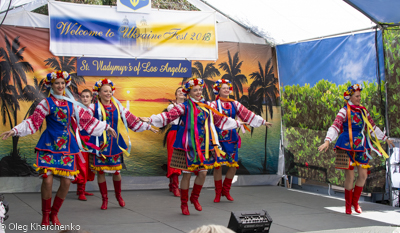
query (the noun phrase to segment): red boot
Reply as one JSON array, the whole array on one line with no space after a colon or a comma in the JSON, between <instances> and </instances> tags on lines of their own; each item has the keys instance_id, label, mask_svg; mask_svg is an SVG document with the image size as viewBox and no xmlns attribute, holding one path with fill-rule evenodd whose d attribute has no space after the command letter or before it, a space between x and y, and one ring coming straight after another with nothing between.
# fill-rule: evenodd
<instances>
[{"instance_id":1,"label":"red boot","mask_svg":"<svg viewBox=\"0 0 400 233\"><path fill-rule=\"evenodd\" d=\"M55 225L61 225L60 220L59 222L58 215L59 209L60 209L62 205L64 200L56 196L53 202L53 206L52 206L50 215L50 219L54 226Z\"/></svg>"},{"instance_id":2,"label":"red boot","mask_svg":"<svg viewBox=\"0 0 400 233\"><path fill-rule=\"evenodd\" d=\"M169 192L172 192L173 190L173 180L171 175L169 178L170 181L169 186Z\"/></svg>"},{"instance_id":3,"label":"red boot","mask_svg":"<svg viewBox=\"0 0 400 233\"><path fill-rule=\"evenodd\" d=\"M119 203L120 206L123 207L125 206L125 203L123 199L122 200L121 191L121 181L122 180L118 181L113 180L114 185L115 193L116 198Z\"/></svg>"},{"instance_id":4,"label":"red boot","mask_svg":"<svg viewBox=\"0 0 400 233\"><path fill-rule=\"evenodd\" d=\"M352 212L351 207L352 203L352 199L353 193L352 195L352 190L349 190L345 189L345 206L346 210L345 212L350 215Z\"/></svg>"},{"instance_id":5,"label":"red boot","mask_svg":"<svg viewBox=\"0 0 400 233\"><path fill-rule=\"evenodd\" d=\"M217 180L219 181L214 181L215 185L215 197L214 202L216 203L220 202L221 195L222 189L222 180Z\"/></svg>"},{"instance_id":6,"label":"red boot","mask_svg":"<svg viewBox=\"0 0 400 233\"><path fill-rule=\"evenodd\" d=\"M92 196L95 194L87 192L86 191L86 184L82 184L83 186L84 195L87 196Z\"/></svg>"},{"instance_id":7,"label":"red boot","mask_svg":"<svg viewBox=\"0 0 400 233\"><path fill-rule=\"evenodd\" d=\"M42 199L42 220L41 225L47 226L50 225L50 219L51 203L51 198L47 199Z\"/></svg>"},{"instance_id":8,"label":"red boot","mask_svg":"<svg viewBox=\"0 0 400 233\"><path fill-rule=\"evenodd\" d=\"M232 179L229 179L225 177L225 179L223 183L222 192L222 196L225 196L229 201L233 201L235 200L231 197L230 192L232 181Z\"/></svg>"},{"instance_id":9,"label":"red boot","mask_svg":"<svg viewBox=\"0 0 400 233\"><path fill-rule=\"evenodd\" d=\"M102 210L106 210L108 205L108 198L107 185L105 180L104 182L100 183L98 183L100 192L102 197L102 204L101 208Z\"/></svg>"},{"instance_id":10,"label":"red boot","mask_svg":"<svg viewBox=\"0 0 400 233\"><path fill-rule=\"evenodd\" d=\"M85 194L84 188L85 190L85 185L83 184L77 184L77 192L79 196L78 197L79 200L83 201L87 201Z\"/></svg>"},{"instance_id":11,"label":"red boot","mask_svg":"<svg viewBox=\"0 0 400 233\"><path fill-rule=\"evenodd\" d=\"M354 208L354 209L356 212L361 214L362 213L362 209L360 207L358 203L361 193L363 189L364 188L356 185L355 184L354 192L353 190L352 204Z\"/></svg>"},{"instance_id":12,"label":"red boot","mask_svg":"<svg viewBox=\"0 0 400 233\"><path fill-rule=\"evenodd\" d=\"M172 191L174 195L174 196L179 197L180 197L179 184L179 175L177 174L173 174L171 175L172 183Z\"/></svg>"},{"instance_id":13,"label":"red boot","mask_svg":"<svg viewBox=\"0 0 400 233\"><path fill-rule=\"evenodd\" d=\"M202 185L200 185L194 184L191 195L190 200L191 203L194 204L195 209L199 211L202 211L202 207L198 201L199 196L202 188Z\"/></svg>"},{"instance_id":14,"label":"red boot","mask_svg":"<svg viewBox=\"0 0 400 233\"><path fill-rule=\"evenodd\" d=\"M189 190L187 189L182 189L180 190L181 196L180 195L181 201L181 206L182 214L185 215L190 215L190 213L188 209L188 194Z\"/></svg>"}]
</instances>

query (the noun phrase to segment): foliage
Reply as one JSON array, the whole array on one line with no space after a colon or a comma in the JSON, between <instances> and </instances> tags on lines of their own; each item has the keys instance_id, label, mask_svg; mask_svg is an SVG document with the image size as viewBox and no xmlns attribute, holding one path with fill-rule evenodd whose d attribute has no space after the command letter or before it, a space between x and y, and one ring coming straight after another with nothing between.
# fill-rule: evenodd
<instances>
[{"instance_id":1,"label":"foliage","mask_svg":"<svg viewBox=\"0 0 400 233\"><path fill-rule=\"evenodd\" d=\"M344 172L335 169L335 156L333 149L335 142L331 143L327 152L321 153L317 149L324 141L327 130L332 124L338 112L344 105L343 93L351 83L349 82L343 85L337 85L325 80L321 80L312 87L308 84L302 87L298 85L286 86L282 90L282 99L283 123L286 170L288 174L305 178L333 184L343 186L344 182ZM384 123L384 117L379 113L380 99L377 90L379 86L375 83L364 82L361 94L362 102L370 113L377 126L383 129ZM366 189L369 191L382 191L385 183L385 169L384 167L385 161L383 157L379 157L373 152L373 160L370 160L370 165L372 165L371 174L368 178Z\"/></svg>"},{"instance_id":2,"label":"foliage","mask_svg":"<svg viewBox=\"0 0 400 233\"><path fill-rule=\"evenodd\" d=\"M388 118L389 132L391 137L400 138L400 118L398 117L400 114L400 109L399 105L400 97L400 40L400 34L399 27L391 27L384 30L383 34L385 57L385 68L387 84L387 94L388 98L387 102L388 110Z\"/></svg>"},{"instance_id":3,"label":"foliage","mask_svg":"<svg viewBox=\"0 0 400 233\"><path fill-rule=\"evenodd\" d=\"M151 0L152 8L162 9L177 10L194 11L198 11L200 10L186 0ZM77 3L93 5L105 5L116 6L117 2L116 0L61 0L65 2ZM48 15L48 6L47 4L34 10L33 12L41 14Z\"/></svg>"},{"instance_id":4,"label":"foliage","mask_svg":"<svg viewBox=\"0 0 400 233\"><path fill-rule=\"evenodd\" d=\"M343 85L338 85L322 79L312 87L308 84L302 87L298 85L289 86L285 86L284 91L282 88L282 98L283 124L287 127L297 127L306 129L321 130L327 130L332 124L338 112L344 105L343 93L351 83L349 82ZM369 111L377 126L383 129L384 125L384 116L379 112L380 106L380 99L377 90L377 84L373 83L363 82L363 90L361 93L361 102ZM312 112L312 117L310 117L310 112ZM383 82L381 87L384 88Z\"/></svg>"}]
</instances>

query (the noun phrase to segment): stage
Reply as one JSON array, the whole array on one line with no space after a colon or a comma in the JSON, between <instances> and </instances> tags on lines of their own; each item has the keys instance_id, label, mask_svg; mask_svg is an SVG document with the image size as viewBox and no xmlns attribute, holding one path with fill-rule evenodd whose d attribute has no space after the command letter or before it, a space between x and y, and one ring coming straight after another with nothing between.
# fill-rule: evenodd
<instances>
[{"instance_id":1,"label":"stage","mask_svg":"<svg viewBox=\"0 0 400 233\"><path fill-rule=\"evenodd\" d=\"M217 224L227 226L229 221L231 211L266 210L273 220L270 232L302 232L335 230L336 232L340 229L344 232L400 232L400 227L394 227L400 225L400 209L384 205L366 202L361 202L364 213L350 216L344 214L344 199L275 186L248 186L244 187L233 187L231 193L236 201L230 202L223 197L221 203L213 203L214 195L214 188L203 188L199 200L204 210L199 212L194 209L193 205L189 204L190 216L182 215L180 209L180 199L172 195L167 189L155 190L122 191L122 195L126 203L124 208L119 207L113 191L109 191L109 204L107 210L100 210L101 200L99 192L95 192L94 196L87 197L88 201L79 201L74 191L69 193L59 213L59 219L63 225L78 227L82 230L88 230L94 233L127 232L171 233L186 232L205 224ZM45 232L34 227L41 222L41 212L40 193L6 193L4 198L10 204L9 219L5 222L6 232ZM13 230L9 227L20 227L20 230ZM112 188L110 181L107 187Z\"/></svg>"}]
</instances>

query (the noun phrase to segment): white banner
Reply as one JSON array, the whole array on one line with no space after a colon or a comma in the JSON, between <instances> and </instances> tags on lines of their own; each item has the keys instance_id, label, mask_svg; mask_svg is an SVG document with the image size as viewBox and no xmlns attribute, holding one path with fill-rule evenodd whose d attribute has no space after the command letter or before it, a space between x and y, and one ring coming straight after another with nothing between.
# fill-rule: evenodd
<instances>
[{"instance_id":1,"label":"white banner","mask_svg":"<svg viewBox=\"0 0 400 233\"><path fill-rule=\"evenodd\" d=\"M152 10L150 14L136 13L118 13L115 7L77 4L62 2L49 2L50 28L50 51L57 56L128 58L169 59L208 60L218 60L218 50L217 46L215 12L185 11Z\"/></svg>"}]
</instances>

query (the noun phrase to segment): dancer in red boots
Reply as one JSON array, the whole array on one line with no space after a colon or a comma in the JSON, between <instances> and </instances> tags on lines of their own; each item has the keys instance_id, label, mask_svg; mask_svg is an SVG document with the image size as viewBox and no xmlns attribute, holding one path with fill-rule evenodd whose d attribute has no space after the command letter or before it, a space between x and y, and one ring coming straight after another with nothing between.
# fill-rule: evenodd
<instances>
[{"instance_id":1,"label":"dancer in red boots","mask_svg":"<svg viewBox=\"0 0 400 233\"><path fill-rule=\"evenodd\" d=\"M217 157L217 163L220 165L226 165L230 167L227 172L223 184L222 181L222 170L220 166L214 168L215 197L214 202L220 202L221 195L226 197L230 201L234 201L230 194L230 190L233 178L238 167L237 160L238 162L238 148L240 148L240 138L236 130L237 129L227 130L221 130L217 127L218 137L218 141L226 155L224 156ZM239 102L229 98L229 96L232 92L233 89L230 81L226 79L220 79L214 84L213 88L216 96L216 101L211 102L211 106L223 114L234 119L236 116L241 120L253 127L259 127L263 125L269 127L273 125L262 118L262 117L255 114L246 108Z\"/></svg>"},{"instance_id":2,"label":"dancer in red boots","mask_svg":"<svg viewBox=\"0 0 400 233\"><path fill-rule=\"evenodd\" d=\"M92 135L101 135L105 130L114 137L116 137L116 132L107 123L99 121L91 116L89 112L77 106L82 105L75 101L72 95L66 87L71 84L71 77L67 72L57 71L47 75L45 82L47 88L51 88L49 97L44 99L39 103L34 112L30 117L9 131L2 133L0 137L4 140L11 136L25 136L35 133L46 119L47 128L42 133L35 150L37 154L37 164L33 164L39 172L42 179L41 193L42 201L42 220L41 225L49 225L50 221L55 225L61 225L58 217L58 213L65 199L69 189L70 183L74 178L74 175L78 174L76 160L80 150L77 141L72 133L70 129L71 120L73 116L76 118L78 126ZM51 205L53 177L60 177L60 185L53 202L53 207Z\"/></svg>"},{"instance_id":3,"label":"dancer in red boots","mask_svg":"<svg viewBox=\"0 0 400 233\"><path fill-rule=\"evenodd\" d=\"M212 169L216 161L216 157L223 153L216 143L217 132L215 131L215 125L224 130L233 129L239 127L242 123L231 118L225 116L209 106L202 96L204 81L196 78L192 78L184 85L183 92L191 97L185 103L179 104L169 111L154 115L149 118L141 118L142 121L148 122L157 127L162 127L177 119L181 118L183 126L178 128L176 139L173 146L174 150L171 161L178 160L185 162L185 168L182 167L183 173L183 177L181 181L181 206L182 214L186 215L190 215L188 206L190 179L192 173L197 172L196 177L190 199L191 203L194 204L196 210L201 211L202 207L198 200L202 187L205 181L207 169Z\"/></svg>"},{"instance_id":4,"label":"dancer in red boots","mask_svg":"<svg viewBox=\"0 0 400 233\"><path fill-rule=\"evenodd\" d=\"M81 151L81 152L77 158L77 165L79 173L72 182L77 184L77 191L78 199L82 201L87 201L86 196L93 196L93 193L86 192L86 189L85 189L87 181L94 181L95 173L90 169L89 158L89 153ZM80 95L81 101L84 106L89 107L92 101L93 96L91 91L88 89L84 89ZM81 130L80 133L81 140L87 143L91 136L85 130Z\"/></svg>"},{"instance_id":5,"label":"dancer in red boots","mask_svg":"<svg viewBox=\"0 0 400 233\"><path fill-rule=\"evenodd\" d=\"M128 132L128 128L135 132L141 132L145 130L150 130L155 133L158 131L151 128L151 126L142 122L135 116L122 106L120 102L115 98L113 96L115 89L113 82L107 79L101 79L93 86L93 91L98 94L98 103L89 105L89 109L95 118L107 122L118 134L117 138L112 138L107 135L103 135L103 137L91 137L88 142L95 145L99 149L94 153L90 155L90 168L98 172L98 183L101 195L102 195L102 204L101 209L106 210L108 207L108 194L105 173L113 174L113 181L116 199L121 207L125 207L125 203L121 195L121 176L120 171L122 168L123 155L130 156L131 141L127 146L122 136L119 131L124 126Z\"/></svg>"},{"instance_id":6,"label":"dancer in red boots","mask_svg":"<svg viewBox=\"0 0 400 233\"><path fill-rule=\"evenodd\" d=\"M324 143L318 149L320 152L328 149L330 142L335 140L338 137L334 150L343 150L347 152L349 161L349 167L345 169L345 210L346 214L352 214L351 205L357 213L361 213L362 211L358 203L364 185L367 178L369 165L367 164L371 158L371 150L373 150L379 155L387 156L386 152L381 147L378 140L379 139L387 142L389 146L393 147L394 145L375 124L366 108L360 105L362 87L358 84L349 87L344 94L345 104L343 108L339 111L333 124L329 129ZM369 137L371 133L376 139L375 143L378 147L379 151L373 147ZM357 167L358 173L358 177L353 191L354 175L354 168Z\"/></svg>"},{"instance_id":7,"label":"dancer in red boots","mask_svg":"<svg viewBox=\"0 0 400 233\"><path fill-rule=\"evenodd\" d=\"M179 124L179 118L174 120L174 121L169 124L173 125L168 133L167 138L166 144L167 143L168 158L167 165L167 175L166 175L170 180L169 189L176 197L180 197L179 182L179 175L181 174L181 170L174 168L170 168L172 153L173 155L173 145L175 141L176 136L178 127L179 127L178 122ZM182 87L179 87L176 91L175 93L176 101L168 106L167 109L169 111L173 108L178 104L181 104L185 102L186 98L186 97L182 91Z\"/></svg>"}]
</instances>

